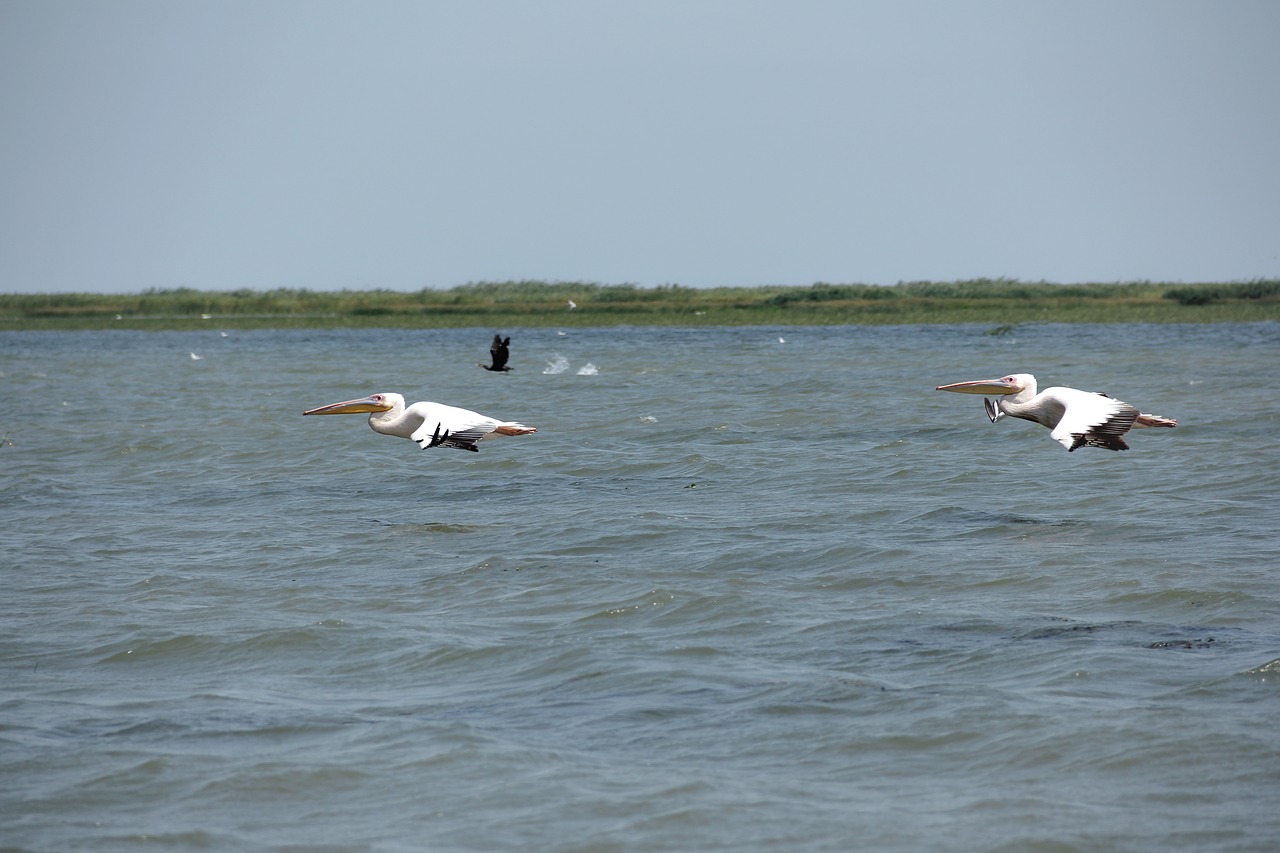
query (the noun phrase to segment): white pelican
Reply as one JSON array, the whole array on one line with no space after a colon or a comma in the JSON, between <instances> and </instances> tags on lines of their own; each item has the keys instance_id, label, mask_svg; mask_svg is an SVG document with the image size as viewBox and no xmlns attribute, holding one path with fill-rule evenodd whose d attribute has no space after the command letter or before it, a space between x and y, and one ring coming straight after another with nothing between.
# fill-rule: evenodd
<instances>
[{"instance_id":1,"label":"white pelican","mask_svg":"<svg viewBox=\"0 0 1280 853\"><path fill-rule=\"evenodd\" d=\"M479 362L478 365L489 371L509 371L513 369L506 366L509 358L509 347L510 339L509 335L505 340L496 333L490 347L491 359L491 366Z\"/></svg>"},{"instance_id":2,"label":"white pelican","mask_svg":"<svg viewBox=\"0 0 1280 853\"><path fill-rule=\"evenodd\" d=\"M1051 429L1051 437L1072 452L1083 445L1114 450L1127 450L1128 446L1122 437L1133 427L1176 427L1177 420L1142 413L1131 405L1103 394L1062 387L1049 387L1038 393L1035 376L1028 374L1012 374L999 379L969 381L937 386L936 390L965 393L1001 395L997 403L984 398L984 408L993 424L1006 415L1036 422Z\"/></svg>"},{"instance_id":3,"label":"white pelican","mask_svg":"<svg viewBox=\"0 0 1280 853\"><path fill-rule=\"evenodd\" d=\"M303 415L369 413L368 424L377 433L411 439L424 449L439 446L478 451L477 442L493 437L530 434L537 429L515 422L500 421L476 412L432 402L417 402L407 407L403 395L388 392L374 394L364 398L340 402L305 411Z\"/></svg>"}]
</instances>

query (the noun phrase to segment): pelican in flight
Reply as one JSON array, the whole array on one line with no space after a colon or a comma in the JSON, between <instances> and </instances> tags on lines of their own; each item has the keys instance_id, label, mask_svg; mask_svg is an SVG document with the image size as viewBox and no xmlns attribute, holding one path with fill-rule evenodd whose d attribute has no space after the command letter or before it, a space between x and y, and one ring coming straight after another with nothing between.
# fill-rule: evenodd
<instances>
[{"instance_id":1,"label":"pelican in flight","mask_svg":"<svg viewBox=\"0 0 1280 853\"><path fill-rule=\"evenodd\" d=\"M505 339L495 333L490 349L491 357L491 366L479 362L478 365L489 371L509 371L513 369L508 366L510 336Z\"/></svg>"},{"instance_id":2,"label":"pelican in flight","mask_svg":"<svg viewBox=\"0 0 1280 853\"><path fill-rule=\"evenodd\" d=\"M374 394L364 398L335 403L305 411L303 415L319 415L369 413L368 424L377 433L410 439L424 449L440 446L478 452L477 442L497 436L525 435L536 432L536 428L515 422L501 421L476 412L432 402L417 402L407 407L403 395L388 392Z\"/></svg>"},{"instance_id":3,"label":"pelican in flight","mask_svg":"<svg viewBox=\"0 0 1280 853\"><path fill-rule=\"evenodd\" d=\"M937 386L936 390L999 396L998 402L984 398L984 409L993 424L1006 415L1039 423L1051 430L1050 436L1071 451L1083 446L1099 447L1114 450L1127 450L1128 446L1123 437L1132 427L1176 427L1177 420L1143 413L1131 405L1098 392L1088 392L1066 387L1049 387L1038 393L1035 376L1028 374L1012 374L999 379L969 381Z\"/></svg>"}]
</instances>

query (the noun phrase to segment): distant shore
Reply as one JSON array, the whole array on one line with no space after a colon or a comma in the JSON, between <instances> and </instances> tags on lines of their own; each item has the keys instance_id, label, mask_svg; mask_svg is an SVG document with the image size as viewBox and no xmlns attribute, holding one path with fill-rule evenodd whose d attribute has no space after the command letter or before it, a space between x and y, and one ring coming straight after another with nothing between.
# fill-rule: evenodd
<instances>
[{"instance_id":1,"label":"distant shore","mask_svg":"<svg viewBox=\"0 0 1280 853\"><path fill-rule=\"evenodd\" d=\"M1280 321L1280 279L1194 284L1152 282L1064 284L997 279L977 279L951 282L913 282L894 285L836 284L702 289L671 285L649 288L591 283L522 281L469 284L448 289L407 292L381 290L320 292L301 289L202 291L188 289L152 290L130 295L78 294L0 294L0 331L129 329L140 330L303 328L604 327L622 325L672 326L981 323L999 326L1033 322L1100 323L1123 322L1180 323Z\"/></svg>"}]
</instances>

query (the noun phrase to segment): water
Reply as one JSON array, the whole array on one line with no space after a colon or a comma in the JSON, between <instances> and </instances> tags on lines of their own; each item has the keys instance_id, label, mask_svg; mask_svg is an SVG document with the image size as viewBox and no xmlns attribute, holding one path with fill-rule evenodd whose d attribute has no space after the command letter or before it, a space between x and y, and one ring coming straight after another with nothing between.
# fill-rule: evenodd
<instances>
[{"instance_id":1,"label":"water","mask_svg":"<svg viewBox=\"0 0 1280 853\"><path fill-rule=\"evenodd\" d=\"M493 330L144 333L7 333L0 336L0 546L3 550L0 635L0 847L7 850L562 851L1271 850L1280 836L1280 454L1279 326L1094 326L511 330L513 374L480 371ZM932 391L936 384L1013 372L1111 393L1183 425L1132 433L1126 454L1086 448L1069 455L1034 424L986 421L979 398ZM360 417L301 418L303 409L384 389L538 425L538 434L484 442L480 453L428 450L371 432Z\"/></svg>"}]
</instances>

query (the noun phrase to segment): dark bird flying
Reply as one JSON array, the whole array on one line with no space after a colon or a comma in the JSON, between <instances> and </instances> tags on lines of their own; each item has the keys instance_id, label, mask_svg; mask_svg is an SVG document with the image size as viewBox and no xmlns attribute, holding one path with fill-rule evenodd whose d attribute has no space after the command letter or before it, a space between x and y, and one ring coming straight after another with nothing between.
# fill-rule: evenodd
<instances>
[{"instance_id":1,"label":"dark bird flying","mask_svg":"<svg viewBox=\"0 0 1280 853\"><path fill-rule=\"evenodd\" d=\"M508 367L510 336L504 339L501 335L495 334L490 349L492 365L486 365L478 362L478 366L490 371L509 371L513 368Z\"/></svg>"}]
</instances>

